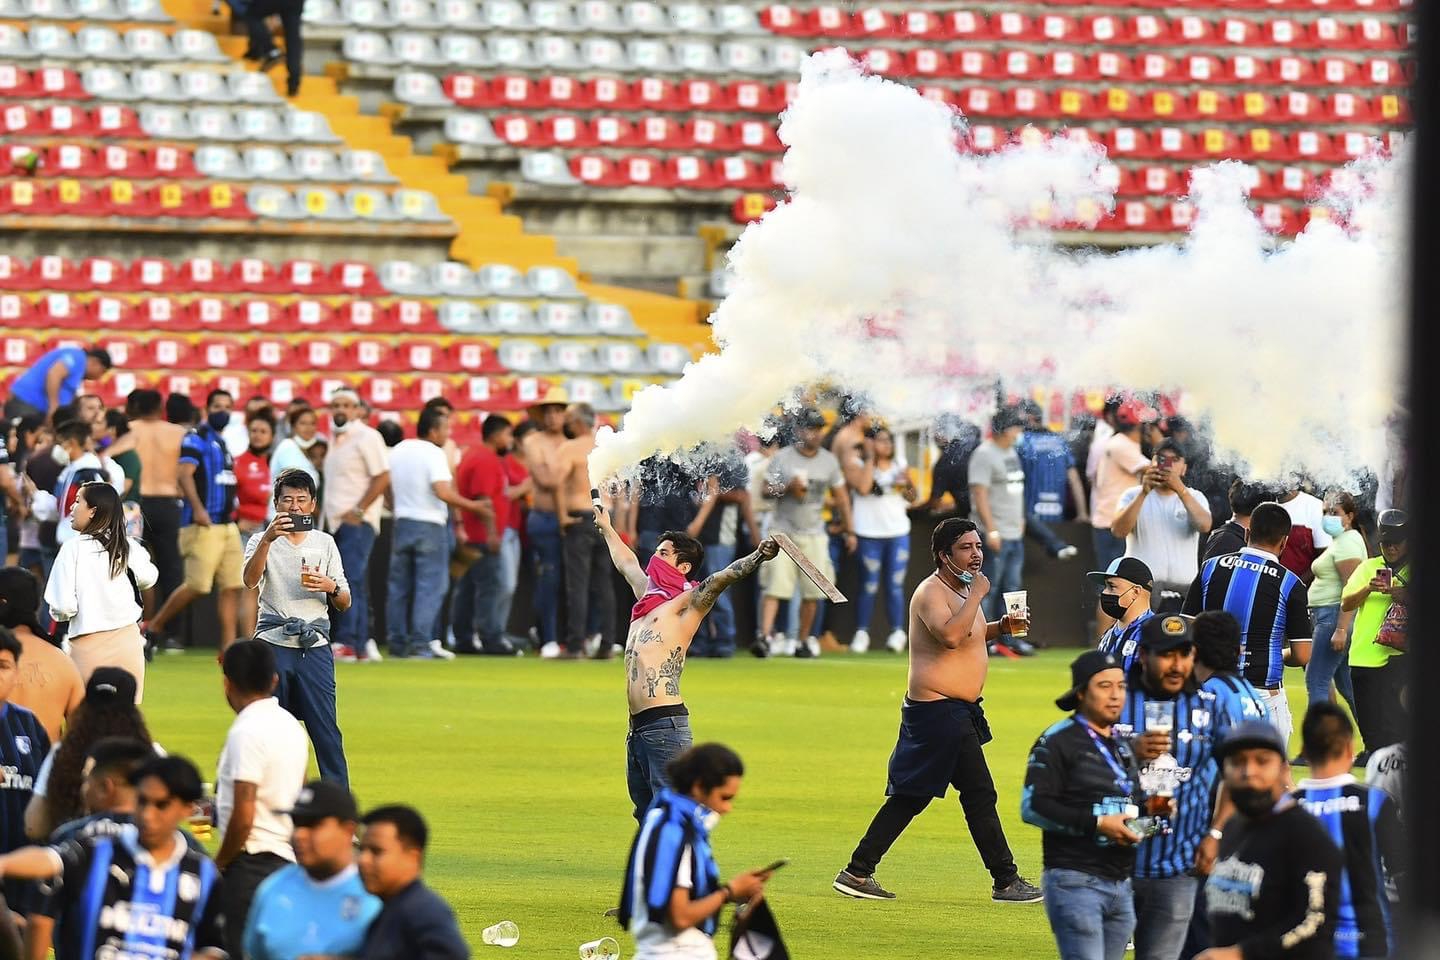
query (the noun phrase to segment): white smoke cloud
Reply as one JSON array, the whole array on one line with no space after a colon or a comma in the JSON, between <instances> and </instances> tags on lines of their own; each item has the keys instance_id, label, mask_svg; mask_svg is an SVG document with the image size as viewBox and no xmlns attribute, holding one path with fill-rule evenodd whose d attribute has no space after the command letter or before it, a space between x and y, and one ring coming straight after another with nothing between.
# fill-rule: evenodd
<instances>
[{"instance_id":1,"label":"white smoke cloud","mask_svg":"<svg viewBox=\"0 0 1440 960\"><path fill-rule=\"evenodd\" d=\"M803 68L798 97L781 119L789 201L746 230L730 253L733 291L713 316L716 347L673 384L638 393L620 431L601 439L589 465L594 482L624 473L648 455L725 441L740 427L756 428L776 403L821 380L868 395L882 415L928 417L1001 380L1008 389L1118 385L1183 392L1183 413L1212 421L1216 443L1267 476L1299 465L1324 478L1381 461L1381 425L1400 395L1405 246L1400 163L1379 161L1357 166L1342 199L1350 228L1315 222L1293 243L1276 248L1243 201L1244 168L1230 162L1194 173L1195 223L1185 242L1115 254L1064 252L1016 224L1045 209L1097 215L1110 205L1103 150L1060 139L1015 147L982 158L955 150L956 113L899 85L868 75L839 50L813 55Z\"/></svg>"}]
</instances>

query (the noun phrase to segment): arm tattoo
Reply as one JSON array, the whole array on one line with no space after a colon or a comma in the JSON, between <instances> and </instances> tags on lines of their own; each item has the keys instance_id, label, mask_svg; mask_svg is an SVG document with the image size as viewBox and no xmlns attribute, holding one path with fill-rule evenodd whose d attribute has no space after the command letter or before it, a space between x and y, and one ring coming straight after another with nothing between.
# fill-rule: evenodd
<instances>
[{"instance_id":1,"label":"arm tattoo","mask_svg":"<svg viewBox=\"0 0 1440 960\"><path fill-rule=\"evenodd\" d=\"M692 593L688 608L708 611L718 599L721 593L734 583L755 572L762 562L761 556L757 551L733 562L723 570L706 578Z\"/></svg>"},{"instance_id":2,"label":"arm tattoo","mask_svg":"<svg viewBox=\"0 0 1440 960\"><path fill-rule=\"evenodd\" d=\"M679 696L679 682L683 668L682 647L676 646L659 669L659 676L665 679L665 692L667 696Z\"/></svg>"}]
</instances>

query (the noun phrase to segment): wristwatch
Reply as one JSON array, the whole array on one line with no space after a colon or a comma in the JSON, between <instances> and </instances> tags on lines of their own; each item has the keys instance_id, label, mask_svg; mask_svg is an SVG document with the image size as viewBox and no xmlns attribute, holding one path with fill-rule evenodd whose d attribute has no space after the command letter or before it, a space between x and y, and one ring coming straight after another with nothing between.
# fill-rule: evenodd
<instances>
[{"instance_id":1,"label":"wristwatch","mask_svg":"<svg viewBox=\"0 0 1440 960\"><path fill-rule=\"evenodd\" d=\"M1223 832L1221 829L1212 827L1208 832L1209 837L1217 841L1221 840L1223 836Z\"/></svg>"},{"instance_id":2,"label":"wristwatch","mask_svg":"<svg viewBox=\"0 0 1440 960\"><path fill-rule=\"evenodd\" d=\"M338 596L341 591L340 585L336 582L335 588L327 593L327 597L332 600L339 597Z\"/></svg>"}]
</instances>

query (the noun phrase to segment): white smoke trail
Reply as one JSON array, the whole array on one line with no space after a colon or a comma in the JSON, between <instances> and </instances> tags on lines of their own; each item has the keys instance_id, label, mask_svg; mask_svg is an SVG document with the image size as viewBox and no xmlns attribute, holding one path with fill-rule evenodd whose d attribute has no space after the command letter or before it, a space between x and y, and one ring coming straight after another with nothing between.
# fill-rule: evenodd
<instances>
[{"instance_id":1,"label":"white smoke trail","mask_svg":"<svg viewBox=\"0 0 1440 960\"><path fill-rule=\"evenodd\" d=\"M730 254L734 290L714 315L715 352L692 364L677 383L640 392L620 431L601 439L589 465L596 485L652 454L725 441L740 427L752 427L798 388L824 379L865 395L889 417L930 416L962 394L1002 378L1007 387L1120 385L1185 391L1187 414L1212 418L1217 442L1266 475L1300 464L1322 477L1339 477L1347 468L1379 464L1382 422L1399 396L1405 238L1396 164L1371 164L1356 174L1347 229L1318 223L1278 252L1245 205L1238 163L1195 173L1196 224L1184 243L1111 255L1064 253L1015 227L1038 207L1099 212L1109 205L1100 148L1057 139L981 157L955 150L956 114L904 87L864 73L843 51L811 56L803 70L798 97L780 123L790 200L746 230Z\"/></svg>"}]
</instances>

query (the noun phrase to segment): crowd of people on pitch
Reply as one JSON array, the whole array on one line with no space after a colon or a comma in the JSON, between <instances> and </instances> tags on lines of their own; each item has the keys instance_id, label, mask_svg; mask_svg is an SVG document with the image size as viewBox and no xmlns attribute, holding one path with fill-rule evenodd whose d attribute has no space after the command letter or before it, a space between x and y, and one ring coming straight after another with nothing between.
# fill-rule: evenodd
<instances>
[{"instance_id":1,"label":"crowd of people on pitch","mask_svg":"<svg viewBox=\"0 0 1440 960\"><path fill-rule=\"evenodd\" d=\"M421 881L428 828L418 812L407 806L380 806L362 816L346 784L327 779L304 782L309 754L306 733L274 696L279 679L273 645L258 640L236 641L222 655L224 698L235 716L220 753L213 790L190 760L166 753L152 737L139 705L138 679L119 666L98 666L78 691L54 660L56 650L38 635L38 595L16 587L21 570L4 570L3 620L14 627L0 627L0 749L7 774L0 785L0 957L44 957L52 947L57 958L136 957L291 960L306 956L469 958L451 908ZM220 844L212 858L199 843L214 829Z\"/></svg>"}]
</instances>

